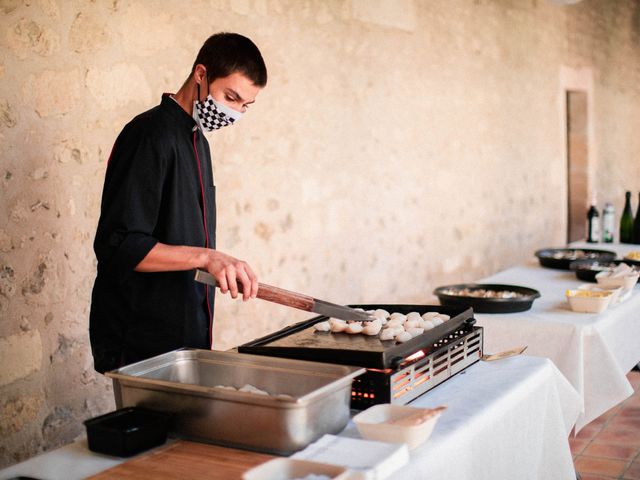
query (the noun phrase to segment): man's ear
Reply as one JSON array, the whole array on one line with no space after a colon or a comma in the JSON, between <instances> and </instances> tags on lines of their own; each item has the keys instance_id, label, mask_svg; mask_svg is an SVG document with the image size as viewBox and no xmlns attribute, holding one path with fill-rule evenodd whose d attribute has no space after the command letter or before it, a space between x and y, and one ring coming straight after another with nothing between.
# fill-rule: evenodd
<instances>
[{"instance_id":1,"label":"man's ear","mask_svg":"<svg viewBox=\"0 0 640 480\"><path fill-rule=\"evenodd\" d=\"M205 66L201 64L197 64L194 69L193 75L196 82L197 83L201 85L205 85L206 83L206 68Z\"/></svg>"}]
</instances>

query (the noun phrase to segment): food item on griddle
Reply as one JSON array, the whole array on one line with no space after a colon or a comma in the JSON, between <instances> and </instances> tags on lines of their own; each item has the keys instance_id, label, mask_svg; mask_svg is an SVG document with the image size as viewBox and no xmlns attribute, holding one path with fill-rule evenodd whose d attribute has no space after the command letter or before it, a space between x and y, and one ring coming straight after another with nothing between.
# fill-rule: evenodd
<instances>
[{"instance_id":1,"label":"food item on griddle","mask_svg":"<svg viewBox=\"0 0 640 480\"><path fill-rule=\"evenodd\" d=\"M414 327L412 328L407 328L406 332L410 334L412 338L422 334L423 332L424 334L424 328Z\"/></svg>"},{"instance_id":2,"label":"food item on griddle","mask_svg":"<svg viewBox=\"0 0 640 480\"><path fill-rule=\"evenodd\" d=\"M362 333L369 336L378 335L382 328L382 323L380 319L369 322L365 322L367 323L363 327Z\"/></svg>"},{"instance_id":3,"label":"food item on griddle","mask_svg":"<svg viewBox=\"0 0 640 480\"><path fill-rule=\"evenodd\" d=\"M385 341L389 340L393 340L395 337L395 333L393 329L383 329L380 334L380 340Z\"/></svg>"},{"instance_id":4,"label":"food item on griddle","mask_svg":"<svg viewBox=\"0 0 640 480\"><path fill-rule=\"evenodd\" d=\"M624 258L627 259L634 261L640 261L640 251L633 251L628 253L627 253Z\"/></svg>"},{"instance_id":5,"label":"food item on griddle","mask_svg":"<svg viewBox=\"0 0 640 480\"><path fill-rule=\"evenodd\" d=\"M422 324L422 328L426 330L432 329L436 326L434 322L430 319L424 319Z\"/></svg>"},{"instance_id":6,"label":"food item on griddle","mask_svg":"<svg viewBox=\"0 0 640 480\"><path fill-rule=\"evenodd\" d=\"M395 337L395 340L398 342L403 343L409 340L411 340L412 336L409 332L405 331Z\"/></svg>"},{"instance_id":7,"label":"food item on griddle","mask_svg":"<svg viewBox=\"0 0 640 480\"><path fill-rule=\"evenodd\" d=\"M339 333L345 331L347 328L347 322L343 320L339 319L332 318L329 320L330 330L333 333Z\"/></svg>"},{"instance_id":8,"label":"food item on griddle","mask_svg":"<svg viewBox=\"0 0 640 480\"><path fill-rule=\"evenodd\" d=\"M314 327L316 331L327 332L329 332L331 328L329 321L324 321L315 324Z\"/></svg>"},{"instance_id":9,"label":"food item on griddle","mask_svg":"<svg viewBox=\"0 0 640 480\"><path fill-rule=\"evenodd\" d=\"M371 336L378 335L380 340L386 341L391 340L398 342L405 342L424 333L424 331L441 324L450 319L449 315L433 312L428 312L421 316L418 312L411 312L406 315L398 312L390 313L382 309L366 311L377 318L369 322L348 321L332 318L327 321L319 322L314 325L315 331L324 333L329 332L333 334L343 333L355 335L360 334Z\"/></svg>"},{"instance_id":10,"label":"food item on griddle","mask_svg":"<svg viewBox=\"0 0 640 480\"><path fill-rule=\"evenodd\" d=\"M357 334L362 332L363 331L363 327L361 322L349 322L346 329L345 330L346 333L353 334Z\"/></svg>"},{"instance_id":11,"label":"food item on griddle","mask_svg":"<svg viewBox=\"0 0 640 480\"><path fill-rule=\"evenodd\" d=\"M373 310L373 315L380 320L382 325L386 324L390 315L386 310L382 309L378 309L374 311Z\"/></svg>"}]
</instances>

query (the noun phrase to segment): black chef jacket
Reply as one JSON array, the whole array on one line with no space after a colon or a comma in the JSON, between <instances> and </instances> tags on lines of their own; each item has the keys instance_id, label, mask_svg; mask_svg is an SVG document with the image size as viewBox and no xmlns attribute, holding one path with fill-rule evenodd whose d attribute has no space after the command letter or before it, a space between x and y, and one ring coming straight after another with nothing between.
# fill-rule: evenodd
<instances>
[{"instance_id":1,"label":"black chef jacket","mask_svg":"<svg viewBox=\"0 0 640 480\"><path fill-rule=\"evenodd\" d=\"M215 193L208 142L190 115L165 93L160 105L134 118L123 130L116 140L107 167L102 199L101 212L94 244L94 250L98 261L90 314L90 336L95 370L102 372L181 347L210 348L214 289L194 281L194 271L184 271L152 273L135 272L135 268L157 242L173 245L203 246L215 247ZM203 198L206 215L206 234L203 215Z\"/></svg>"}]
</instances>

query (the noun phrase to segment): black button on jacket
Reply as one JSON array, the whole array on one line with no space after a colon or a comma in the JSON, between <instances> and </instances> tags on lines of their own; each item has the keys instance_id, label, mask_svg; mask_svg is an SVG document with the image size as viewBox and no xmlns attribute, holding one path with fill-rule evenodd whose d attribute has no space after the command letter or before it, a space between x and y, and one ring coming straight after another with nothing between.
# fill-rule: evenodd
<instances>
[{"instance_id":1,"label":"black button on jacket","mask_svg":"<svg viewBox=\"0 0 640 480\"><path fill-rule=\"evenodd\" d=\"M160 105L134 118L123 130L116 140L107 168L102 198L101 212L94 244L94 248L98 263L90 314L90 336L95 369L102 372L181 347L210 348L211 311L213 312L213 289L193 281L194 271L150 273L135 272L134 268L158 242L169 244L204 247L207 242L203 218L202 201L203 195L209 247L215 248L215 193L208 142L192 118L169 95L164 95Z\"/></svg>"}]
</instances>

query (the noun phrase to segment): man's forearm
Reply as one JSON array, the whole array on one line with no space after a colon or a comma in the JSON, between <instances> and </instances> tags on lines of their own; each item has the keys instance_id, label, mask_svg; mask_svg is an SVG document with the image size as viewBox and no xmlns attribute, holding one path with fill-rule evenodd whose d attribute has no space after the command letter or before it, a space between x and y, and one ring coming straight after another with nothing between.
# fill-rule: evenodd
<instances>
[{"instance_id":1,"label":"man's forearm","mask_svg":"<svg viewBox=\"0 0 640 480\"><path fill-rule=\"evenodd\" d=\"M169 245L161 243L157 243L148 253L139 264L135 267L135 271L140 272L150 272L181 271L202 268L206 266L208 256L207 249L202 247L180 246Z\"/></svg>"},{"instance_id":2,"label":"man's forearm","mask_svg":"<svg viewBox=\"0 0 640 480\"><path fill-rule=\"evenodd\" d=\"M258 282L256 276L248 264L220 251L202 247L178 246L157 243L147 254L144 258L134 269L138 272L151 272L182 271L202 268L215 277L219 288L222 293L229 291L233 299L238 296L238 281L243 285L242 300L247 300L251 297L256 297L258 289Z\"/></svg>"}]
</instances>

